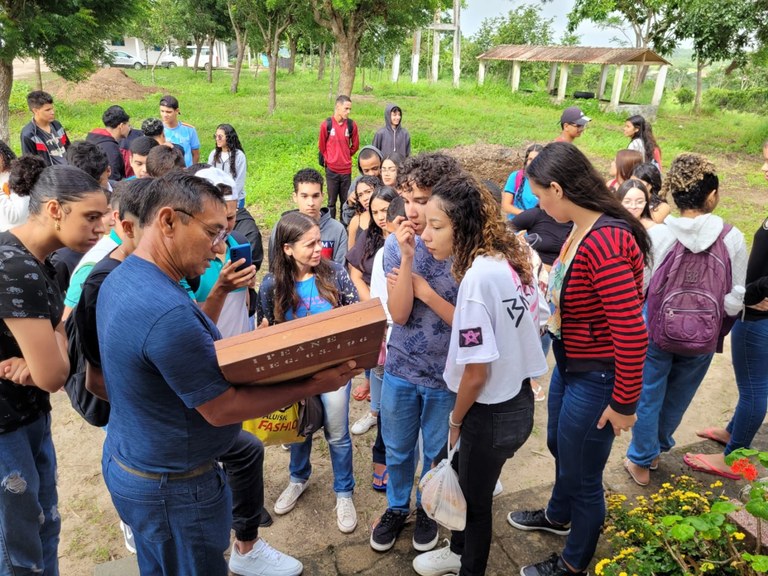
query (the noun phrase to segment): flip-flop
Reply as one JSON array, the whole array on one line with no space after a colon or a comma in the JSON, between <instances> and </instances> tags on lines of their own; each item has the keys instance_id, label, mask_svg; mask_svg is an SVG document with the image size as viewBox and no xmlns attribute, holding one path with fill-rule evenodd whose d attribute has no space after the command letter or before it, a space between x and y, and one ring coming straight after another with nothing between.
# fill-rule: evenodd
<instances>
[{"instance_id":1,"label":"flip-flop","mask_svg":"<svg viewBox=\"0 0 768 576\"><path fill-rule=\"evenodd\" d=\"M683 458L684 463L690 467L693 470L714 475L733 480L740 480L742 476L720 470L715 467L705 460L701 459L702 454L694 454L686 453Z\"/></svg>"},{"instance_id":2,"label":"flip-flop","mask_svg":"<svg viewBox=\"0 0 768 576\"><path fill-rule=\"evenodd\" d=\"M638 485L642 487L646 487L650 484L650 480L646 482L641 482L635 475L632 471L630 467L631 462L627 457L624 461L623 465L625 469L634 482Z\"/></svg>"},{"instance_id":3,"label":"flip-flop","mask_svg":"<svg viewBox=\"0 0 768 576\"><path fill-rule=\"evenodd\" d=\"M713 427L709 427L695 433L698 437L711 440L721 445L726 446L727 442L724 441L713 433L717 429Z\"/></svg>"},{"instance_id":4,"label":"flip-flop","mask_svg":"<svg viewBox=\"0 0 768 576\"><path fill-rule=\"evenodd\" d=\"M375 491L382 492L386 491L388 478L388 470L385 468L382 474L376 474L374 471L372 475L374 480L372 486ZM380 484L375 483L376 479L380 481Z\"/></svg>"},{"instance_id":5,"label":"flip-flop","mask_svg":"<svg viewBox=\"0 0 768 576\"><path fill-rule=\"evenodd\" d=\"M353 389L352 395L353 399L359 401L363 401L370 398L370 388L363 385L359 385Z\"/></svg>"},{"instance_id":6,"label":"flip-flop","mask_svg":"<svg viewBox=\"0 0 768 576\"><path fill-rule=\"evenodd\" d=\"M534 381L532 381L531 384L535 402L540 402L546 400L546 395L543 390L542 385Z\"/></svg>"}]
</instances>

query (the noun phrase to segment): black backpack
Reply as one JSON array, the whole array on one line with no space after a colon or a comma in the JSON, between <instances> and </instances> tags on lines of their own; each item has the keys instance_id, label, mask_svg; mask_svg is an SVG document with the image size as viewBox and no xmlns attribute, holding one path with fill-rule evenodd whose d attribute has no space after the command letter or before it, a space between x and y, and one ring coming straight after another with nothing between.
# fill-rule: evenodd
<instances>
[{"instance_id":1,"label":"black backpack","mask_svg":"<svg viewBox=\"0 0 768 576\"><path fill-rule=\"evenodd\" d=\"M347 131L349 135L349 142L351 147L352 141L353 127L354 123L349 117L346 121ZM328 117L326 120L326 136L330 136L332 128L332 118ZM324 157L322 152L318 150L318 162L320 166L324 167L326 166Z\"/></svg>"},{"instance_id":2,"label":"black backpack","mask_svg":"<svg viewBox=\"0 0 768 576\"><path fill-rule=\"evenodd\" d=\"M92 426L102 427L108 424L110 412L110 403L99 398L87 390L85 386L86 376L86 362L75 320L75 309L65 322L65 328L68 340L68 355L70 362L70 373L65 386L65 390L69 397L73 408Z\"/></svg>"}]
</instances>

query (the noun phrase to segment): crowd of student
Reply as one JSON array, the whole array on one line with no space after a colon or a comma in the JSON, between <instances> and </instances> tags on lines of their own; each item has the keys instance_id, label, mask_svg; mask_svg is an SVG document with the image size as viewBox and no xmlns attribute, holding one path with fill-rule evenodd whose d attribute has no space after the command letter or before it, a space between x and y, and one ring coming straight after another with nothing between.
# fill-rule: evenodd
<instances>
[{"instance_id":1,"label":"crowd of student","mask_svg":"<svg viewBox=\"0 0 768 576\"><path fill-rule=\"evenodd\" d=\"M0 141L0 351L0 573L57 573L59 526L49 394L77 381L90 406L86 419L105 428L102 474L142 574L188 574L299 575L303 565L259 538L259 528L273 523L264 505L264 446L240 424L310 395L319 395L332 470L338 530L347 534L357 529L352 436L377 428L372 454L372 487L386 493L386 507L371 527L370 546L381 553L391 549L413 513L414 570L421 575L485 574L492 536L492 504L502 468L532 433L535 400L548 399L547 444L555 459L555 484L546 508L509 512L511 526L567 536L562 551L520 569L523 576L587 575L605 515L602 475L616 435L633 431L624 467L639 486L647 485L724 337L733 325L731 348L740 400L726 429L707 428L699 433L726 446L723 455L686 454L689 467L732 479L724 455L751 443L765 415L768 396L768 221L757 231L750 259L741 232L712 213L720 200L716 167L698 154L680 154L661 177L661 155L648 123L637 115L626 120L629 154L617 153L614 180L607 182L574 143L590 120L576 107L565 109L556 142L527 147L522 169L512 173L497 200L448 154L412 154L401 107L386 106L385 125L357 155L358 178L351 177L360 139L348 96L338 97L333 114L319 125L319 159L326 172L302 168L293 177L294 210L284 213L269 236L269 272L258 287L255 280L263 258L260 231L244 206L247 158L234 127L220 123L207 164L199 164L200 142L193 127L178 121L179 101L171 95L160 99L160 119L146 119L138 132L121 106L111 106L84 142L70 142L46 93L33 91L27 99L34 119L22 130L20 159ZM319 372L311 380L268 387L230 385L216 361L215 340L379 297L390 321L378 367L365 371L365 382L352 392L351 379L360 372L353 362ZM449 545L438 550L438 525L423 510L418 489L411 504L417 465L421 477L456 444L455 468L467 503L466 529L452 532ZM311 478L312 437L291 446L287 485L274 504L275 515L291 513ZM370 402L370 411L349 426L350 397ZM546 373L550 347L556 363L548 389L535 380ZM235 532L228 565L223 556ZM669 215L671 197L681 215Z\"/></svg>"}]
</instances>

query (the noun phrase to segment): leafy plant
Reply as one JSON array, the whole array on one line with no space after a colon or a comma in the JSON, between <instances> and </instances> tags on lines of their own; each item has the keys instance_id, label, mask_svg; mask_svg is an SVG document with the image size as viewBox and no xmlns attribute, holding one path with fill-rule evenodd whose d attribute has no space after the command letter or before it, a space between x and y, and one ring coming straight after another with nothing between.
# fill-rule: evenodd
<instances>
[{"instance_id":1,"label":"leafy plant","mask_svg":"<svg viewBox=\"0 0 768 576\"><path fill-rule=\"evenodd\" d=\"M689 87L684 86L675 91L675 98L678 103L682 106L686 106L691 104L694 100L695 94Z\"/></svg>"}]
</instances>

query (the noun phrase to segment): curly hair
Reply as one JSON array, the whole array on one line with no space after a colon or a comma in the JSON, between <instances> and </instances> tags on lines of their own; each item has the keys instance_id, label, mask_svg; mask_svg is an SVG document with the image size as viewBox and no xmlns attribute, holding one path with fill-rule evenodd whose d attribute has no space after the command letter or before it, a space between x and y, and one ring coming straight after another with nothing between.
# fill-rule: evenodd
<instances>
[{"instance_id":1,"label":"curly hair","mask_svg":"<svg viewBox=\"0 0 768 576\"><path fill-rule=\"evenodd\" d=\"M432 196L450 220L453 231L453 259L451 273L459 284L477 256L500 256L507 260L525 285L533 284L533 272L528 250L518 239L516 235L508 231L504 220L500 217L497 205L491 194L484 189L469 175L460 174L447 177L436 184L433 189Z\"/></svg>"},{"instance_id":2,"label":"curly hair","mask_svg":"<svg viewBox=\"0 0 768 576\"><path fill-rule=\"evenodd\" d=\"M10 165L13 160L16 159L16 155L8 145L4 141L0 140L0 172L5 172L10 170Z\"/></svg>"},{"instance_id":3,"label":"curly hair","mask_svg":"<svg viewBox=\"0 0 768 576\"><path fill-rule=\"evenodd\" d=\"M396 190L389 186L378 186L374 191L370 199L368 210L370 218L370 223L367 229L366 238L363 253L363 260L374 255L384 244L384 231L375 223L372 206L374 200L380 200L390 204L398 195Z\"/></svg>"},{"instance_id":4,"label":"curly hair","mask_svg":"<svg viewBox=\"0 0 768 576\"><path fill-rule=\"evenodd\" d=\"M682 153L674 159L666 175L661 189L662 197L671 194L679 210L705 210L708 196L720 186L715 165L700 154L690 153Z\"/></svg>"},{"instance_id":5,"label":"curly hair","mask_svg":"<svg viewBox=\"0 0 768 576\"><path fill-rule=\"evenodd\" d=\"M278 221L275 231L275 253L270 265L271 271L274 277L274 317L276 322L283 322L288 311L297 312L301 302L296 289L296 276L298 269L293 257L286 254L283 248L285 244L294 244L307 232L314 228L319 228L317 222L308 216L299 212L289 212ZM335 308L339 301L339 293L334 281L334 271L332 267L325 259L321 259L320 263L312 269L319 297L323 298Z\"/></svg>"},{"instance_id":6,"label":"curly hair","mask_svg":"<svg viewBox=\"0 0 768 576\"><path fill-rule=\"evenodd\" d=\"M229 170L233 178L237 178L236 167L236 163L237 149L244 153L243 149L236 131L230 124L223 123L217 126L216 130L222 130L225 135L225 140L226 146L229 151ZM214 165L220 163L223 149L217 144L214 153L213 161Z\"/></svg>"},{"instance_id":7,"label":"curly hair","mask_svg":"<svg viewBox=\"0 0 768 576\"><path fill-rule=\"evenodd\" d=\"M403 161L398 170L397 187L402 190L409 191L413 185L423 189L431 189L445 176L458 174L461 170L461 166L455 158L441 153L422 153L416 156L410 156Z\"/></svg>"}]
</instances>

